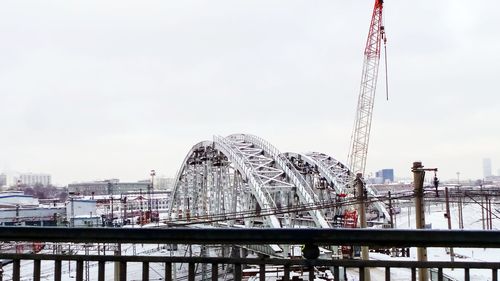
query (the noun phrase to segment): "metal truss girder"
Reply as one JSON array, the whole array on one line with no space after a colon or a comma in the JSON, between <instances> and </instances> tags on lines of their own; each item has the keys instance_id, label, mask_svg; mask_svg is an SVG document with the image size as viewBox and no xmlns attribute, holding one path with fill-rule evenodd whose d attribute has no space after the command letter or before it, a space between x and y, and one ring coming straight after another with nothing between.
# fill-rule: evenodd
<instances>
[{"instance_id":1,"label":"metal truss girder","mask_svg":"<svg viewBox=\"0 0 500 281\"><path fill-rule=\"evenodd\" d=\"M176 203L174 199L173 201L174 196L177 192L181 182L181 181L185 178L181 176L185 173L185 167L187 166L188 160L193 156L194 152L201 148L213 145L213 142L207 141L203 141L194 145L185 157L181 165L181 167L177 172L174 181L174 185L173 187L171 200L169 204L169 215L172 211L174 203Z\"/></svg>"},{"instance_id":2,"label":"metal truss girder","mask_svg":"<svg viewBox=\"0 0 500 281\"><path fill-rule=\"evenodd\" d=\"M352 172L343 164L339 161L330 156L322 153L316 152L311 152L306 154L307 158L308 157L317 163L319 169L329 171L330 175L336 178L336 182L334 182L336 187L337 192L349 193L347 187L351 185L352 177ZM387 221L390 216L384 203L380 201L373 202L373 206L380 212L384 214ZM373 190L368 184L366 187L369 196L376 198L375 192Z\"/></svg>"},{"instance_id":3,"label":"metal truss girder","mask_svg":"<svg viewBox=\"0 0 500 281\"><path fill-rule=\"evenodd\" d=\"M231 143L224 138L218 136L214 136L214 147L224 153L241 173L246 175L247 180L249 183L255 197L261 206L261 208L268 209L276 208L276 205L273 200L266 188L262 186L262 184L258 182L251 167L248 162L245 161L244 157L239 157L236 149L232 147ZM271 227L277 228L281 228L281 225L278 219L275 215L270 215L265 217Z\"/></svg>"},{"instance_id":4,"label":"metal truss girder","mask_svg":"<svg viewBox=\"0 0 500 281\"><path fill-rule=\"evenodd\" d=\"M177 195L183 192L189 192L198 186L189 186L193 181L193 173L190 169L189 161L198 151L203 150L209 147L218 153L222 153L228 159L228 163L232 164L236 170L238 170L242 177L248 184L250 189L262 208L269 209L275 209L276 205L268 191L262 187L261 181L255 178L251 167L239 151L234 149L231 144L223 138L215 136L213 141L204 141L197 144L192 148L186 156L181 167L176 176L169 209L169 214L171 214L176 200L180 200ZM270 227L277 228L282 227L276 215L265 216L265 220ZM217 186L214 188L226 188L221 185L221 179L213 179L217 181ZM228 192L224 190L220 191L215 190L217 197L221 193ZM224 211L224 202L219 202L218 206L222 206L222 211ZM189 195L194 198L197 196L196 192ZM183 182L186 185L183 190L181 190ZM223 200L225 196L222 196L219 200ZM193 211L198 207L192 207Z\"/></svg>"},{"instance_id":5,"label":"metal truss girder","mask_svg":"<svg viewBox=\"0 0 500 281\"><path fill-rule=\"evenodd\" d=\"M347 187L349 183L350 177L350 172L348 168L343 164L339 161L332 157L322 153L316 152L309 152L304 155L302 154L296 154L297 156L300 155L304 161L309 162L314 165L317 165L318 169L322 176L323 176L332 183L337 193L348 193Z\"/></svg>"},{"instance_id":6,"label":"metal truss girder","mask_svg":"<svg viewBox=\"0 0 500 281\"><path fill-rule=\"evenodd\" d=\"M282 170L290 182L296 189L301 201L308 205L313 205L319 202L319 199L310 186L287 159L276 148L266 141L259 137L247 134L235 134L229 136L228 139L238 142L248 142L261 149L265 152L265 155L272 158L276 167ZM325 228L330 228L329 224L320 210L311 210L309 213L318 227Z\"/></svg>"},{"instance_id":7,"label":"metal truss girder","mask_svg":"<svg viewBox=\"0 0 500 281\"><path fill-rule=\"evenodd\" d=\"M390 217L390 215L385 205L386 204L381 201L377 201L373 203L373 204L378 211L383 213L385 218L384 221L387 223ZM373 189L367 183L366 188L367 192L369 197L376 198L378 198L377 197Z\"/></svg>"}]
</instances>

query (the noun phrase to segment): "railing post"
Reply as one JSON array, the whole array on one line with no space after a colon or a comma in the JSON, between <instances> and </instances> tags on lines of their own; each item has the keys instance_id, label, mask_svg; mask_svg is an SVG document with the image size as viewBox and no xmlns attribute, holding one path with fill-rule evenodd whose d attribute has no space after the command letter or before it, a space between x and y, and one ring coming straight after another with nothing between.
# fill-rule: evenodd
<instances>
[{"instance_id":1,"label":"railing post","mask_svg":"<svg viewBox=\"0 0 500 281\"><path fill-rule=\"evenodd\" d=\"M119 280L122 281L126 281L127 273L127 262L125 261L120 261L119 264Z\"/></svg>"},{"instance_id":2,"label":"railing post","mask_svg":"<svg viewBox=\"0 0 500 281\"><path fill-rule=\"evenodd\" d=\"M83 260L77 260L76 263L76 281L83 281Z\"/></svg>"},{"instance_id":3,"label":"railing post","mask_svg":"<svg viewBox=\"0 0 500 281\"><path fill-rule=\"evenodd\" d=\"M189 262L188 269L188 281L195 281L195 264L191 262L190 264Z\"/></svg>"},{"instance_id":4,"label":"railing post","mask_svg":"<svg viewBox=\"0 0 500 281\"><path fill-rule=\"evenodd\" d=\"M39 281L40 279L40 272L41 260L34 260L33 271L33 280L35 281Z\"/></svg>"},{"instance_id":5,"label":"railing post","mask_svg":"<svg viewBox=\"0 0 500 281\"><path fill-rule=\"evenodd\" d=\"M211 268L211 280L213 281L217 281L218 279L218 264L216 263L212 263Z\"/></svg>"},{"instance_id":6,"label":"railing post","mask_svg":"<svg viewBox=\"0 0 500 281\"><path fill-rule=\"evenodd\" d=\"M266 279L266 266L265 264L261 264L259 267L259 277L260 281L265 281Z\"/></svg>"},{"instance_id":7,"label":"railing post","mask_svg":"<svg viewBox=\"0 0 500 281\"><path fill-rule=\"evenodd\" d=\"M60 260L55 260L54 265L54 281L61 281L62 275L62 261Z\"/></svg>"},{"instance_id":8,"label":"railing post","mask_svg":"<svg viewBox=\"0 0 500 281\"><path fill-rule=\"evenodd\" d=\"M103 261L99 261L98 264L98 281L105 281L105 262Z\"/></svg>"},{"instance_id":9,"label":"railing post","mask_svg":"<svg viewBox=\"0 0 500 281\"><path fill-rule=\"evenodd\" d=\"M144 281L148 281L149 279L149 262L143 262L142 265L142 280Z\"/></svg>"},{"instance_id":10,"label":"railing post","mask_svg":"<svg viewBox=\"0 0 500 281\"><path fill-rule=\"evenodd\" d=\"M340 281L340 273L339 266L334 266L334 281Z\"/></svg>"},{"instance_id":11,"label":"railing post","mask_svg":"<svg viewBox=\"0 0 500 281\"><path fill-rule=\"evenodd\" d=\"M359 280L361 281L361 280L365 281L367 279L364 279L368 276L365 275L366 270L365 272L366 268L364 267L359 267Z\"/></svg>"},{"instance_id":12,"label":"railing post","mask_svg":"<svg viewBox=\"0 0 500 281\"><path fill-rule=\"evenodd\" d=\"M241 281L242 279L242 265L240 264L234 264L234 280L237 281Z\"/></svg>"},{"instance_id":13,"label":"railing post","mask_svg":"<svg viewBox=\"0 0 500 281\"><path fill-rule=\"evenodd\" d=\"M288 264L287 263L284 267L284 272L283 281L290 281L290 265Z\"/></svg>"},{"instance_id":14,"label":"railing post","mask_svg":"<svg viewBox=\"0 0 500 281\"><path fill-rule=\"evenodd\" d=\"M15 259L14 261L13 259L13 281L19 281L20 279L20 261L19 259Z\"/></svg>"},{"instance_id":15,"label":"railing post","mask_svg":"<svg viewBox=\"0 0 500 281\"><path fill-rule=\"evenodd\" d=\"M309 281L313 281L315 280L314 267L315 266L309 266Z\"/></svg>"},{"instance_id":16,"label":"railing post","mask_svg":"<svg viewBox=\"0 0 500 281\"><path fill-rule=\"evenodd\" d=\"M164 275L165 273L164 280L167 281L172 281L172 263L168 262L166 263L165 264L165 271ZM175 264L174 265L175 267Z\"/></svg>"}]
</instances>

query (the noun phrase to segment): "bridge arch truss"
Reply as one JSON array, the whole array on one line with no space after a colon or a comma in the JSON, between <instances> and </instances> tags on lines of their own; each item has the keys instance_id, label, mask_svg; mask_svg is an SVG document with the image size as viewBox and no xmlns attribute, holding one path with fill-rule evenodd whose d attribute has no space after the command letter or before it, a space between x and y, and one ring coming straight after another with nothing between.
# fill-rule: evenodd
<instances>
[{"instance_id":1,"label":"bridge arch truss","mask_svg":"<svg viewBox=\"0 0 500 281\"><path fill-rule=\"evenodd\" d=\"M289 228L287 227L306 226L325 228L333 227L333 217L343 211L339 204L335 204L339 201L339 195L348 193L349 170L342 163L327 155L315 152L306 154L282 153L268 142L254 135L242 134L236 134L226 137L216 136L210 141L203 141L193 146L186 156L176 177L169 209L170 221L181 224L209 223L215 226Z\"/></svg>"}]
</instances>

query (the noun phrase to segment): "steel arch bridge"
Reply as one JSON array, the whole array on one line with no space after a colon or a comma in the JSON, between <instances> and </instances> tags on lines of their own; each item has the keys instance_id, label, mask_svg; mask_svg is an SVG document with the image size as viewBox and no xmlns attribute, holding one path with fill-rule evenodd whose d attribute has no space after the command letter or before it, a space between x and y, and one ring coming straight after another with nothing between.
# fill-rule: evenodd
<instances>
[{"instance_id":1,"label":"steel arch bridge","mask_svg":"<svg viewBox=\"0 0 500 281\"><path fill-rule=\"evenodd\" d=\"M336 220L344 211L345 201L355 201L349 190L350 170L342 163L328 155L316 152L304 154L294 153L282 153L270 143L259 137L247 134L234 134L227 137L214 136L213 140L200 142L193 146L186 156L176 177L169 208L169 219L172 223L185 224L194 224L209 223L215 226L288 228L300 226L327 228L336 227Z\"/></svg>"}]
</instances>

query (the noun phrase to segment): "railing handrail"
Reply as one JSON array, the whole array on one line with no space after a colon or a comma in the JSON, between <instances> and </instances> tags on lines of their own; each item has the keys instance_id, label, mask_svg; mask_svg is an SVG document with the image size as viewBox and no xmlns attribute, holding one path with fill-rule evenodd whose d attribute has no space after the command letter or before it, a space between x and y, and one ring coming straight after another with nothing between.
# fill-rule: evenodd
<instances>
[{"instance_id":1,"label":"railing handrail","mask_svg":"<svg viewBox=\"0 0 500 281\"><path fill-rule=\"evenodd\" d=\"M145 243L216 244L305 244L328 245L355 245L389 247L461 247L500 248L500 231L466 230L410 230L388 229L268 229L230 229L226 228L212 229L180 228L77 228L55 227L34 227L4 226L0 229L0 241L62 242L89 243Z\"/></svg>"}]
</instances>

